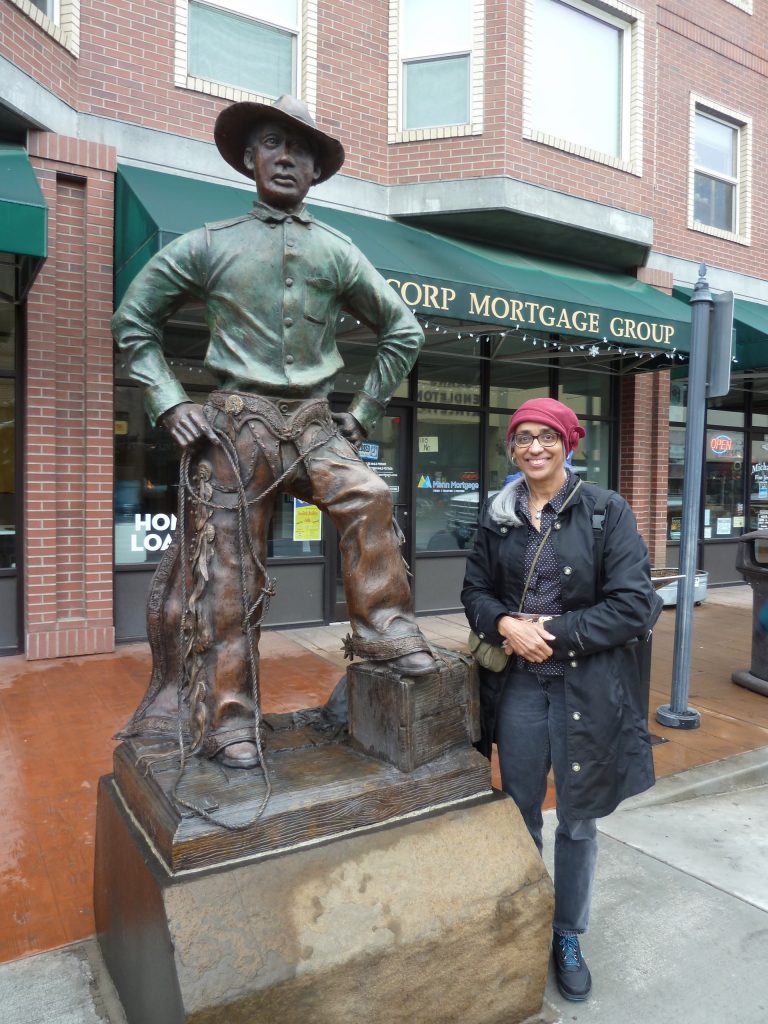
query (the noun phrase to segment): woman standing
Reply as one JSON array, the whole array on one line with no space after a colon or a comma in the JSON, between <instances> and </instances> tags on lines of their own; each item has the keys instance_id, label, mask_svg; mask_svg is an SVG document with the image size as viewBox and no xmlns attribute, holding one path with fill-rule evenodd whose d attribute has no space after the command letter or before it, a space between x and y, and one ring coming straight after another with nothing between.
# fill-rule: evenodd
<instances>
[{"instance_id":1,"label":"woman standing","mask_svg":"<svg viewBox=\"0 0 768 1024\"><path fill-rule=\"evenodd\" d=\"M612 813L620 801L653 785L654 777L644 693L637 651L659 606L650 581L648 553L628 503L617 494L583 482L565 464L585 433L573 411L554 399L535 399L525 402L510 419L506 451L522 476L510 483L482 508L474 549L468 559L462 599L470 625L482 640L501 645L510 657L504 673L480 671L484 753L497 742L503 790L513 798L540 853L542 849L542 809L550 766L555 778L557 825L555 841L553 952L557 984L564 998L585 1001L591 990L591 975L581 954L578 936L587 930L597 853L596 818Z\"/></svg>"}]
</instances>

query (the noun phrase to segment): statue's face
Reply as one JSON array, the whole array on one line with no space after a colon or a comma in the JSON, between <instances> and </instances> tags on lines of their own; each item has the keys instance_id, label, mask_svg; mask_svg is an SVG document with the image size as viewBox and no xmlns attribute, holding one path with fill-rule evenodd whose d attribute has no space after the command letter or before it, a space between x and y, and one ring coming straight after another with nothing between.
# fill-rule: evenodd
<instances>
[{"instance_id":1,"label":"statue's face","mask_svg":"<svg viewBox=\"0 0 768 1024\"><path fill-rule=\"evenodd\" d=\"M321 173L311 141L307 134L276 122L264 122L254 132L249 144L244 153L244 163L253 173L259 198L270 205L282 209L293 209L299 205Z\"/></svg>"}]
</instances>

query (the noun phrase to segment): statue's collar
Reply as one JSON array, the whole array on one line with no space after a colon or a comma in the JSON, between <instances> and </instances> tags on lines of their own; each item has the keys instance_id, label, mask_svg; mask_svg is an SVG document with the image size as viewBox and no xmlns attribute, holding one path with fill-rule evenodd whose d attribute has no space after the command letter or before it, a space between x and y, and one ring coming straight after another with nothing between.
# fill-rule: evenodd
<instances>
[{"instance_id":1,"label":"statue's collar","mask_svg":"<svg viewBox=\"0 0 768 1024\"><path fill-rule=\"evenodd\" d=\"M307 224L311 223L314 219L304 204L302 204L294 211L288 211L275 208L261 201L256 201L253 206L252 213L253 216L265 222L276 222L280 223L284 221L289 217L302 223Z\"/></svg>"}]
</instances>

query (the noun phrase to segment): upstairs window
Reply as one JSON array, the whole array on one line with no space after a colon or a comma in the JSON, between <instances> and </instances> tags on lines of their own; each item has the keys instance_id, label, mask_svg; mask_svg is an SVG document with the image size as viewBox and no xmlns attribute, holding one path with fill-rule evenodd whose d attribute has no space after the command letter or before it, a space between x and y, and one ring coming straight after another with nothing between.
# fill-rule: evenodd
<instances>
[{"instance_id":1,"label":"upstairs window","mask_svg":"<svg viewBox=\"0 0 768 1024\"><path fill-rule=\"evenodd\" d=\"M80 0L30 0L9 0L36 23L40 28L64 47L75 57L79 56L80 32Z\"/></svg>"},{"instance_id":2,"label":"upstairs window","mask_svg":"<svg viewBox=\"0 0 768 1024\"><path fill-rule=\"evenodd\" d=\"M402 122L404 130L466 124L470 118L470 76L472 52L472 0L441 0L441 17L435 20L434 0L402 0L401 37L402 79Z\"/></svg>"},{"instance_id":3,"label":"upstairs window","mask_svg":"<svg viewBox=\"0 0 768 1024\"><path fill-rule=\"evenodd\" d=\"M640 173L641 122L638 111L642 100L641 15L622 3L591 4L580 0L529 0L527 26L525 135L537 141Z\"/></svg>"},{"instance_id":4,"label":"upstairs window","mask_svg":"<svg viewBox=\"0 0 768 1024\"><path fill-rule=\"evenodd\" d=\"M695 101L692 106L692 191L690 227L748 243L749 170L750 133L748 120L730 115Z\"/></svg>"},{"instance_id":5,"label":"upstairs window","mask_svg":"<svg viewBox=\"0 0 768 1024\"><path fill-rule=\"evenodd\" d=\"M36 8L52 22L58 24L60 15L59 6L59 0L29 0L30 4Z\"/></svg>"},{"instance_id":6,"label":"upstairs window","mask_svg":"<svg viewBox=\"0 0 768 1024\"><path fill-rule=\"evenodd\" d=\"M307 52L306 38L316 39L317 0L218 0L214 3L203 0L177 0L177 53L176 84L233 100L249 99L272 100L283 94L302 95L312 107L314 100L314 85L316 78L316 54ZM307 33L307 23L313 30Z\"/></svg>"},{"instance_id":7,"label":"upstairs window","mask_svg":"<svg viewBox=\"0 0 768 1024\"><path fill-rule=\"evenodd\" d=\"M425 138L439 138L481 131L482 96L484 8L481 0L393 0L390 8L391 38L390 111L396 111L396 117L390 125L390 141L408 141Z\"/></svg>"}]
</instances>

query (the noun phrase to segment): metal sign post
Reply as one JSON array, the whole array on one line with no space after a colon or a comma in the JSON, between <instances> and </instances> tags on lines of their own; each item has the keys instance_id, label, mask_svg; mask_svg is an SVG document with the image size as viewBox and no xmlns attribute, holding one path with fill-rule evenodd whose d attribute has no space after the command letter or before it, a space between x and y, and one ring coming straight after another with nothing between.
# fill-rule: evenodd
<instances>
[{"instance_id":1,"label":"metal sign post","mask_svg":"<svg viewBox=\"0 0 768 1024\"><path fill-rule=\"evenodd\" d=\"M706 268L703 263L691 300L691 343L687 403L687 421L684 460L684 474L679 572L683 575L678 581L671 703L658 707L655 720L663 726L682 729L694 729L700 727L700 714L688 705L689 683L691 659L692 623L701 498L702 470L705 437L708 359L710 318L714 303L706 278Z\"/></svg>"}]
</instances>

